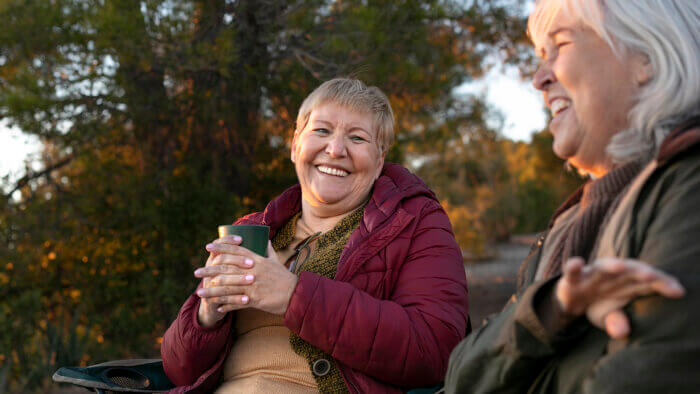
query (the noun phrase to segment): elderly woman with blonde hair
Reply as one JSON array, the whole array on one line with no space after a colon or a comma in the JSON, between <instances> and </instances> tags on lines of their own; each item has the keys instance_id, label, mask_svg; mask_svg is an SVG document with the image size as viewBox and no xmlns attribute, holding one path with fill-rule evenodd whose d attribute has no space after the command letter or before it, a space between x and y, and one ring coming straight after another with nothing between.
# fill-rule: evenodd
<instances>
[{"instance_id":1,"label":"elderly woman with blonde hair","mask_svg":"<svg viewBox=\"0 0 700 394\"><path fill-rule=\"evenodd\" d=\"M697 367L700 356L700 265L700 62L700 1L694 0L538 0L529 19L529 33L542 62L532 81L543 94L552 116L549 128L554 137L553 152L592 178L556 211L549 227L521 267L519 291L503 311L465 339L452 353L446 380L447 393L680 393L699 392L700 378Z\"/></svg>"},{"instance_id":2,"label":"elderly woman with blonde hair","mask_svg":"<svg viewBox=\"0 0 700 394\"><path fill-rule=\"evenodd\" d=\"M439 383L444 376L450 351L465 336L467 324L467 296L466 279L460 250L454 238L448 218L435 196L420 179L399 165L383 162L393 139L393 113L387 98L380 90L353 79L338 78L324 83L308 96L300 108L290 153L299 182L269 203L265 210L239 219L237 224L262 224L271 227L267 258L240 247L241 237L221 237L205 247L211 254L204 267L194 272L203 282L184 304L178 316L164 336L161 350L165 372L178 387L172 392L260 393L392 393Z\"/></svg>"}]
</instances>

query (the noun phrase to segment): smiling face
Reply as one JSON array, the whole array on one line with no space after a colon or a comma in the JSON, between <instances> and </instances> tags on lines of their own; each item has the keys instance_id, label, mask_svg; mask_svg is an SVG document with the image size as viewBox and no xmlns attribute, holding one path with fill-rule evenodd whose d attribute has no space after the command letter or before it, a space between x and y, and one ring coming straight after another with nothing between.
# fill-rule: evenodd
<instances>
[{"instance_id":1,"label":"smiling face","mask_svg":"<svg viewBox=\"0 0 700 394\"><path fill-rule=\"evenodd\" d=\"M562 11L558 11L547 29L535 45L537 51L543 61L533 78L534 87L543 92L545 102L551 111L552 119L549 128L554 137L553 150L556 155L567 160L574 166L600 177L612 168L612 163L605 150L612 136L628 127L628 115L646 71L640 56L628 56L623 59L618 58L607 43L593 31Z\"/></svg>"},{"instance_id":2,"label":"smiling face","mask_svg":"<svg viewBox=\"0 0 700 394\"><path fill-rule=\"evenodd\" d=\"M361 112L357 112L331 102L323 104L312 110L307 123L303 130L297 131L294 136L291 155L302 190L303 205L313 208L316 213L327 217L341 215L352 211L368 198L370 191L382 168L385 154L379 150L376 132L371 116Z\"/></svg>"}]
</instances>

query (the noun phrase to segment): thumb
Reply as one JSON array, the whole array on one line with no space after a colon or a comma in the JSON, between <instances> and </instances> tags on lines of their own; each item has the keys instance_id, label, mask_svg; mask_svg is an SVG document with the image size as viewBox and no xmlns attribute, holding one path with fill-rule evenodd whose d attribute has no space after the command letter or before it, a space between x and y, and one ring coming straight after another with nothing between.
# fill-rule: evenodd
<instances>
[{"instance_id":1,"label":"thumb","mask_svg":"<svg viewBox=\"0 0 700 394\"><path fill-rule=\"evenodd\" d=\"M270 240L268 240L268 244L266 253L266 257L268 257L268 258L273 256L277 254L276 253L272 245Z\"/></svg>"},{"instance_id":2,"label":"thumb","mask_svg":"<svg viewBox=\"0 0 700 394\"><path fill-rule=\"evenodd\" d=\"M604 321L605 329L609 336L614 339L620 339L624 338L628 336L630 332L630 326L629 321L627 317L623 311L618 309L612 311L605 316Z\"/></svg>"}]
</instances>

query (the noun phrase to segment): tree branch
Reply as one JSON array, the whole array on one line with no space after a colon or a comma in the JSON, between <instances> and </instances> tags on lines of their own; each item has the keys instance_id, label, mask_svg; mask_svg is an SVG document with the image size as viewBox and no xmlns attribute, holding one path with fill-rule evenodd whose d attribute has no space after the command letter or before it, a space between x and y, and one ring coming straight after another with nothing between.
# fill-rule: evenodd
<instances>
[{"instance_id":1,"label":"tree branch","mask_svg":"<svg viewBox=\"0 0 700 394\"><path fill-rule=\"evenodd\" d=\"M33 180L49 174L54 171L58 169L63 167L68 164L74 159L74 155L69 155L59 161L48 166L42 170L38 172L32 172L28 173L23 177L17 181L14 188L10 192L5 195L5 198L9 199L14 192L20 189L28 184Z\"/></svg>"}]
</instances>

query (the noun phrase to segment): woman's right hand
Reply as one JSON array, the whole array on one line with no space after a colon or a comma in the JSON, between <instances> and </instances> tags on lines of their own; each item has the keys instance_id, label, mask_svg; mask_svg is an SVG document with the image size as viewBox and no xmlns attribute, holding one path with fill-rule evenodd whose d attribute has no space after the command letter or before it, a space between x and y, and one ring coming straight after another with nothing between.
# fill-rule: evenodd
<instances>
[{"instance_id":1,"label":"woman's right hand","mask_svg":"<svg viewBox=\"0 0 700 394\"><path fill-rule=\"evenodd\" d=\"M214 276L201 276L201 268L195 271L195 277L202 278L202 287L197 292L200 297L200 306L198 312L198 316L199 324L204 327L212 327L225 317L226 313L220 310L227 304L218 303L208 297L201 297L202 289L219 287L222 288L229 287L236 289L235 285L242 285L251 283L254 279L248 275L245 271L253 266L253 261L228 254L223 253L211 252L204 267L212 267L208 270L216 270L219 272ZM225 243L233 245L240 245L242 239L238 236L228 236L214 241L214 243ZM237 295L235 290L230 294L225 294L235 301L235 305L239 306L248 302L247 296L238 293Z\"/></svg>"},{"instance_id":2,"label":"woman's right hand","mask_svg":"<svg viewBox=\"0 0 700 394\"><path fill-rule=\"evenodd\" d=\"M681 298L684 294L685 290L677 279L643 262L631 259L609 258L601 258L585 266L583 258L571 258L565 264L562 277L557 281L554 295L560 309L567 315L573 317L585 315L592 324L606 331L611 338L623 338L629 335L630 329L629 321L622 308L635 298L648 295L655 294L670 298Z\"/></svg>"}]
</instances>

